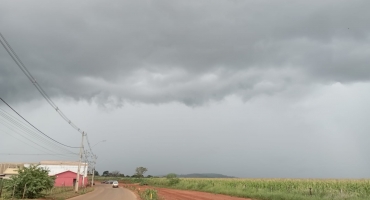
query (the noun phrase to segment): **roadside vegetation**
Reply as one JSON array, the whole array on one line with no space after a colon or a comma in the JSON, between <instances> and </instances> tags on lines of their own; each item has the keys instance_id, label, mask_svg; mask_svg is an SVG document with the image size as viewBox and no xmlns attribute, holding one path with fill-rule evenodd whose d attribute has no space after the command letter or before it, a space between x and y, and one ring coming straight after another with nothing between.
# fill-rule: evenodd
<instances>
[{"instance_id":1,"label":"roadside vegetation","mask_svg":"<svg viewBox=\"0 0 370 200\"><path fill-rule=\"evenodd\" d=\"M49 199L64 200L77 196L85 194L94 190L94 188L93 187L89 187L81 188L79 189L78 193L75 192L73 187L56 187L49 191L45 191L45 199Z\"/></svg>"},{"instance_id":2,"label":"roadside vegetation","mask_svg":"<svg viewBox=\"0 0 370 200\"><path fill-rule=\"evenodd\" d=\"M93 191L92 187L85 188L81 188L78 193L75 193L73 187L54 187L54 177L48 175L48 170L43 169L36 166L32 166L28 167L23 167L18 170L18 175L12 176L10 180L2 180L2 186L0 185L3 189L1 195L0 200L7 199L40 199L38 198L47 199L53 199L62 200L66 199Z\"/></svg>"},{"instance_id":3,"label":"roadside vegetation","mask_svg":"<svg viewBox=\"0 0 370 200\"><path fill-rule=\"evenodd\" d=\"M330 200L361 200L370 199L370 180L334 180L296 179L214 179L181 178L175 182L167 177L163 178L145 179L145 183L152 186L173 188L177 189L201 191L219 194L226 194L226 195L264 200Z\"/></svg>"},{"instance_id":4,"label":"roadside vegetation","mask_svg":"<svg viewBox=\"0 0 370 200\"><path fill-rule=\"evenodd\" d=\"M218 194L223 194L233 196L263 200L366 200L370 199L370 180L365 179L355 180L347 180L341 179L337 180L321 179L250 179L228 178L180 178L176 177L176 174L168 174L167 176L159 178L154 177L146 178L124 177L117 179L123 183L137 183L140 185L146 185L158 187L188 190L200 191ZM109 179L109 177L103 177L105 178Z\"/></svg>"},{"instance_id":5,"label":"roadside vegetation","mask_svg":"<svg viewBox=\"0 0 370 200\"><path fill-rule=\"evenodd\" d=\"M262 200L366 200L370 199L370 180L366 179L279 179L251 179L229 178L178 178L176 174L172 173L162 177L154 177L149 175L145 177L142 175L147 171L146 167L142 174L138 168L133 176L119 177L115 177L119 182L129 184L149 185L149 186L206 192ZM113 177L97 177L97 180L109 180ZM145 196L145 192L138 193Z\"/></svg>"},{"instance_id":6,"label":"roadside vegetation","mask_svg":"<svg viewBox=\"0 0 370 200\"><path fill-rule=\"evenodd\" d=\"M73 187L55 187L50 190L47 190L43 191L41 196L43 196L42 199L59 200L63 200L71 198L77 196L93 191L94 189L93 187L81 188L76 194ZM3 191L1 200L12 199L12 193L8 191ZM16 199L21 199L19 198L13 198Z\"/></svg>"},{"instance_id":7,"label":"roadside vegetation","mask_svg":"<svg viewBox=\"0 0 370 200\"><path fill-rule=\"evenodd\" d=\"M32 166L28 167L20 168L19 167L17 175L12 176L10 180L4 182L4 190L13 197L20 199L22 198L31 199L37 198L44 197L43 191L47 191L52 189L54 184L54 177L48 176L48 170L43 169L36 166Z\"/></svg>"},{"instance_id":8,"label":"roadside vegetation","mask_svg":"<svg viewBox=\"0 0 370 200\"><path fill-rule=\"evenodd\" d=\"M162 199L158 196L157 191L158 190L151 189L147 189L143 191L138 191L138 193L141 199L144 200L160 200Z\"/></svg>"}]
</instances>

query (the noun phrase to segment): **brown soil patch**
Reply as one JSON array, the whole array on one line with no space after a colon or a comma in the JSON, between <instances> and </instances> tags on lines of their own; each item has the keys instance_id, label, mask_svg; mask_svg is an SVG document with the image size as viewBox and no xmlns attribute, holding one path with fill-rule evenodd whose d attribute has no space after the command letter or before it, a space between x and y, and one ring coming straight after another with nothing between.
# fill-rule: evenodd
<instances>
[{"instance_id":1,"label":"brown soil patch","mask_svg":"<svg viewBox=\"0 0 370 200\"><path fill-rule=\"evenodd\" d=\"M227 196L228 195L215 194L203 192L184 190L170 189L166 188L162 188L147 186L141 186L137 184L120 184L124 187L129 188L136 190L135 193L138 190L142 191L149 188L157 190L159 196L165 200L252 200L250 199L237 197Z\"/></svg>"}]
</instances>

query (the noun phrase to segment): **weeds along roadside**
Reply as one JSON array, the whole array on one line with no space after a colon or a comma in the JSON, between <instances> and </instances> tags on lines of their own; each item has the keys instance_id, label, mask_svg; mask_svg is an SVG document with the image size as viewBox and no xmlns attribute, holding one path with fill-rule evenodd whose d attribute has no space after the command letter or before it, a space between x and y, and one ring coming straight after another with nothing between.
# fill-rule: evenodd
<instances>
[{"instance_id":1,"label":"weeds along roadside","mask_svg":"<svg viewBox=\"0 0 370 200\"><path fill-rule=\"evenodd\" d=\"M218 194L222 194L239 197L259 199L262 200L297 200L330 200L334 199L339 200L366 200L370 199L370 181L365 179L359 180L346 180L342 179L338 180L320 179L240 179L236 178L222 179L189 178L176 178L172 179L168 178L127 178L121 182L130 183L138 183L141 185L148 185L158 187L188 190L200 191Z\"/></svg>"},{"instance_id":2,"label":"weeds along roadside","mask_svg":"<svg viewBox=\"0 0 370 200\"><path fill-rule=\"evenodd\" d=\"M94 188L93 187L89 187L81 188L80 189L78 193L75 193L74 188L72 187L54 187L50 190L46 190L42 192L43 194L43 199L50 199L63 200L71 198L77 196L85 194L94 190ZM2 194L0 200L3 200L12 199L12 193L8 191L3 189L2 192ZM7 184L5 180L3 184Z\"/></svg>"}]
</instances>

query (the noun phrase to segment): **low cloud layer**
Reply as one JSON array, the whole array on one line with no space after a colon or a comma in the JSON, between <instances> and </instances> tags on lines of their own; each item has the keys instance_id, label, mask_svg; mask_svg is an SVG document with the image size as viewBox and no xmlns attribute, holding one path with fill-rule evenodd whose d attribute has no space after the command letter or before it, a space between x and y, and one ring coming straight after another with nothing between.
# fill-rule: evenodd
<instances>
[{"instance_id":1,"label":"low cloud layer","mask_svg":"<svg viewBox=\"0 0 370 200\"><path fill-rule=\"evenodd\" d=\"M313 84L326 84L336 82L347 83L369 81L369 38L370 28L368 24L370 13L366 10L370 5L369 1L312 1L306 2L276 1L195 1L180 2L162 1L87 2L70 1L56 2L42 1L37 6L30 2L5 1L0 9L0 21L2 32L31 72L50 95L55 98L71 98L121 106L125 102L136 102L160 104L171 102L181 102L187 105L201 105L210 101L217 101L231 95L236 95L245 100L261 95L273 95L292 88L302 89ZM40 97L3 49L0 49L0 92L7 99L18 101L26 101Z\"/></svg>"},{"instance_id":2,"label":"low cloud layer","mask_svg":"<svg viewBox=\"0 0 370 200\"><path fill-rule=\"evenodd\" d=\"M0 30L39 83L69 118L89 135L92 146L103 140L108 141L95 146L93 150L99 157L97 168L99 172L116 170L132 175L136 166L146 166L150 175L161 175L172 172L178 173L213 172L242 177L339 178L369 178L368 168L369 137L370 97L370 50L369 1L330 0L326 1L242 0L167 1L163 0L122 1L54 1L42 0L22 2L7 0L0 5ZM0 95L39 129L58 141L73 146L79 145L80 135L51 108L1 46L0 51ZM31 146L13 149L21 144L21 134L0 125L0 146L4 148L0 160L18 162L62 159L54 156L8 156L3 154L19 153L23 154L40 152ZM72 155L64 159L77 160L77 156ZM7 109L11 112L6 106L0 105L1 109ZM0 122L8 122L2 118Z\"/></svg>"}]
</instances>

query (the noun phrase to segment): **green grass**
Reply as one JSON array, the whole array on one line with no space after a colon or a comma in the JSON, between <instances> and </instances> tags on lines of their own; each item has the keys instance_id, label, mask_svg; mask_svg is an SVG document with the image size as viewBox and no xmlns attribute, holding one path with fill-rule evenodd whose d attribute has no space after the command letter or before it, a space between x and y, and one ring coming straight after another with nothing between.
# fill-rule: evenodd
<instances>
[{"instance_id":1,"label":"green grass","mask_svg":"<svg viewBox=\"0 0 370 200\"><path fill-rule=\"evenodd\" d=\"M75 193L73 187L54 187L53 190L45 192L45 198L48 199L52 199L63 200L77 196L85 194L94 190L94 188L93 187L79 188L79 189L78 193Z\"/></svg>"},{"instance_id":2,"label":"green grass","mask_svg":"<svg viewBox=\"0 0 370 200\"><path fill-rule=\"evenodd\" d=\"M143 178L141 179L126 179L125 182L129 181L144 184L148 184L153 186L189 190L201 191L219 194L263 200L347 200L366 200L370 199L370 180L339 180L317 179L243 179L231 178L225 179L181 178L179 183L171 184L171 181L165 178Z\"/></svg>"},{"instance_id":3,"label":"green grass","mask_svg":"<svg viewBox=\"0 0 370 200\"><path fill-rule=\"evenodd\" d=\"M43 192L44 196L43 200L44 199L63 200L70 198L87 193L93 191L94 189L93 187L81 188L80 188L78 193L75 193L73 187L54 187L52 190ZM11 198L12 194L11 193L4 190L3 191L2 198L0 198L0 200L12 199Z\"/></svg>"},{"instance_id":4,"label":"green grass","mask_svg":"<svg viewBox=\"0 0 370 200\"><path fill-rule=\"evenodd\" d=\"M138 193L140 196L142 200L160 200L160 198L159 198L156 190L152 189L146 189L146 190L141 192L139 191Z\"/></svg>"}]
</instances>

